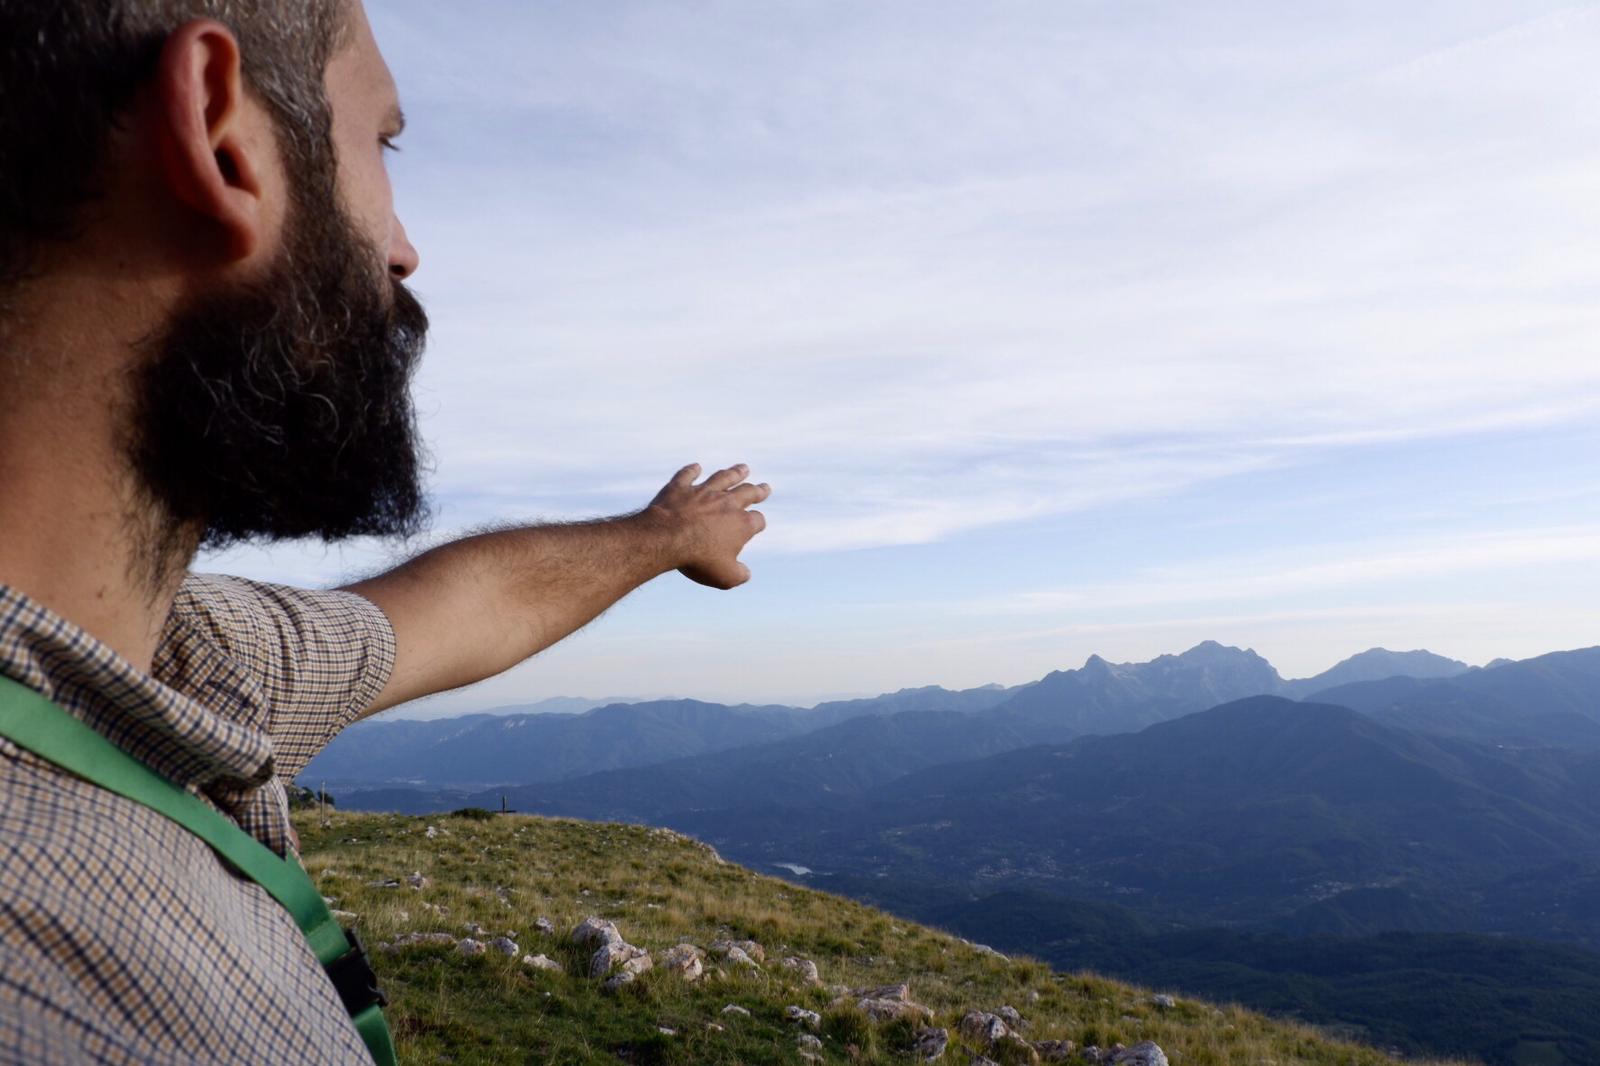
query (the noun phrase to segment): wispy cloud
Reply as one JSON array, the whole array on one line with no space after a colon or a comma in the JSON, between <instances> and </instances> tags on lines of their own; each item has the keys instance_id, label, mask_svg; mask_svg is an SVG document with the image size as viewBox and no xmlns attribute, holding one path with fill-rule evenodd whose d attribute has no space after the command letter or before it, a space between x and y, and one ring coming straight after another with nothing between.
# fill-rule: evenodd
<instances>
[{"instance_id":1,"label":"wispy cloud","mask_svg":"<svg viewBox=\"0 0 1600 1066\"><path fill-rule=\"evenodd\" d=\"M1174 35L1159 16L1093 16L1057 5L1015 4L982 14L952 3L874 12L833 4L764 8L619 6L602 18L491 4L479 11L402 6L379 17L425 143L474 153L428 160L401 175L401 195L429 261L420 279L440 324L422 389L445 491L512 507L584 512L634 498L682 459L749 458L782 489L768 550L823 550L915 542L1289 462L1319 450L1592 417L1600 403L1600 361L1583 357L1600 324L1595 290L1600 147L1583 71L1600 33L1589 9L1564 10L1509 29L1478 14L1432 32L1390 15L1410 55L1373 44L1371 27L1328 11L1293 33L1265 7L1252 10L1260 51L1187 23ZM1140 446L1152 437L1182 448L1185 458L1153 461Z\"/></svg>"},{"instance_id":2,"label":"wispy cloud","mask_svg":"<svg viewBox=\"0 0 1600 1066\"><path fill-rule=\"evenodd\" d=\"M1099 611L1152 606L1175 608L1197 603L1316 600L1315 594L1379 585L1389 591L1442 577L1480 580L1487 575L1555 565L1600 563L1600 525L1557 528L1457 532L1355 545L1314 544L1276 551L1259 549L1244 557L1186 561L1182 566L1149 567L1117 580L1062 589L1029 591L985 603L988 609L1045 614L1087 608Z\"/></svg>"}]
</instances>

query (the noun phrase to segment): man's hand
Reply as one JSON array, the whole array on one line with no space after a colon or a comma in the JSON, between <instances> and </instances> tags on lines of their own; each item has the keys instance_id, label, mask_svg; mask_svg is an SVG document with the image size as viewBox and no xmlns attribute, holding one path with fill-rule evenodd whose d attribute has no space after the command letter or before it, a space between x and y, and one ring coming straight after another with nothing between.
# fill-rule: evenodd
<instances>
[{"instance_id":1,"label":"man's hand","mask_svg":"<svg viewBox=\"0 0 1600 1066\"><path fill-rule=\"evenodd\" d=\"M747 483L748 468L744 463L716 472L699 484L694 483L702 468L697 463L681 468L638 517L644 522L664 532L676 570L692 580L714 588L731 589L750 579L750 569L736 558L750 539L766 527L763 514L749 509L770 496L770 485Z\"/></svg>"}]
</instances>

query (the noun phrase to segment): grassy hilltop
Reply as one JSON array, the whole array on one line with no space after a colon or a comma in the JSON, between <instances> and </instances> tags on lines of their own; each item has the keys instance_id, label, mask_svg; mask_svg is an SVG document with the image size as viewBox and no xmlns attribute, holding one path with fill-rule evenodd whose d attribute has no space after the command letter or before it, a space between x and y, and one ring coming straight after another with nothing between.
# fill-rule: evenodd
<instances>
[{"instance_id":1,"label":"grassy hilltop","mask_svg":"<svg viewBox=\"0 0 1600 1066\"><path fill-rule=\"evenodd\" d=\"M980 1051L1000 1063L1028 1061L1034 1053L1021 1040L994 1044L959 1030L963 1014L1012 1007L1026 1020L1025 1041L1073 1041L1079 1048L1155 1041L1174 1066L1311 1065L1364 1066L1393 1062L1387 1055L1243 1010L1182 999L1162 1008L1149 991L1088 975L1063 975L1032 959L999 957L952 937L850 901L759 875L720 860L708 847L663 829L522 816L411 816L329 812L325 827L314 811L296 814L307 868L338 909L352 913L392 1002L388 1012L403 1062L601 1064L914 1063L912 1043L922 1025L908 1020L872 1021L842 990L908 983L911 1000L930 1009L951 1040L939 1062L965 1066ZM612 993L588 973L593 949L572 945L570 931L591 915L613 921L627 942L649 951L657 964ZM701 977L689 982L663 965L662 953L683 941L706 949L718 940L755 941L766 950L759 967L709 954ZM473 955L443 937L382 951L377 945L420 933L472 939L486 947ZM788 956L816 963L820 985L781 962ZM785 1018L790 1006L818 1013L814 1025ZM541 970L523 959L540 954L561 967ZM491 942L510 933L516 955ZM540 917L553 924L554 933L538 932Z\"/></svg>"}]
</instances>

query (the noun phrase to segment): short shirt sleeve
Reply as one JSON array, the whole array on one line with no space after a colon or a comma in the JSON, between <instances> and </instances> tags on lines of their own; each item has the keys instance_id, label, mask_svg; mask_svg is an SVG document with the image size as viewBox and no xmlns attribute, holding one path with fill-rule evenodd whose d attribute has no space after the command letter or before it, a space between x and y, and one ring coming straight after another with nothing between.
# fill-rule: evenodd
<instances>
[{"instance_id":1,"label":"short shirt sleeve","mask_svg":"<svg viewBox=\"0 0 1600 1066\"><path fill-rule=\"evenodd\" d=\"M162 642L209 645L242 667L260 685L259 702L265 706L264 727L273 739L278 776L290 781L334 736L373 703L393 672L396 645L393 628L382 609L357 593L333 590L310 590L222 575L192 574L182 583ZM214 713L251 719L262 713L255 700L240 700L238 707L210 706Z\"/></svg>"}]
</instances>

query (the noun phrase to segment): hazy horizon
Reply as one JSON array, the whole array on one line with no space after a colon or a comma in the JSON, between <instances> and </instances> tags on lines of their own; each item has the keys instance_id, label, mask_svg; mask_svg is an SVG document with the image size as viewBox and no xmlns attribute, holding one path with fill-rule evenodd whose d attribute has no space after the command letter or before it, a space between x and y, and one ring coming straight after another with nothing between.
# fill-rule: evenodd
<instances>
[{"instance_id":1,"label":"hazy horizon","mask_svg":"<svg viewBox=\"0 0 1600 1066\"><path fill-rule=\"evenodd\" d=\"M824 694L1019 683L1085 660L1141 661L1209 639L1255 649L1288 676L1306 677L1368 647L1424 648L1474 664L1600 643L1600 358L1600 114L1592 90L1600 5L1485 3L1238 5L993 3L574 5L397 0L369 12L401 91L410 126L392 163L398 210L423 259L414 283L435 325L416 391L438 521L419 543L247 548L201 559L196 568L306 585L336 585L482 523L579 518L637 509L680 464L744 461L775 487L746 588L719 595L669 575L558 648L482 686L438 697L438 707L481 708L579 692L669 692L725 702L814 702Z\"/></svg>"},{"instance_id":2,"label":"hazy horizon","mask_svg":"<svg viewBox=\"0 0 1600 1066\"><path fill-rule=\"evenodd\" d=\"M432 719L487 712L506 713L559 713L567 708L552 705L570 702L590 703L595 706L668 700L691 699L734 705L778 705L806 708L829 702L871 698L903 690L936 686L947 688L934 681L912 682L883 690L809 693L794 699L751 699L731 698L712 700L692 692L668 692L594 697L573 693L543 695L522 699L503 699L490 696L495 686L479 685L406 704L378 716L387 719ZM1392 648L1384 649L1369 647L1340 656L1321 669L1302 675L1280 674L1286 682L1312 677L1357 655L1370 650L1385 650L1398 653L1428 651L1449 658L1457 658L1431 649ZM1007 682L996 681L960 686L968 689L994 685L1009 688L1039 680L1040 675ZM1060 665L1053 670L1076 670L1085 664L1080 663ZM1481 668L1491 661L1473 662L1457 659L1471 668ZM1191 648L1173 648L1164 654L1182 654ZM1216 641L1224 646L1246 651L1254 650ZM1577 649L1549 649L1550 653ZM1126 664L1112 660L1117 666Z\"/></svg>"}]
</instances>

